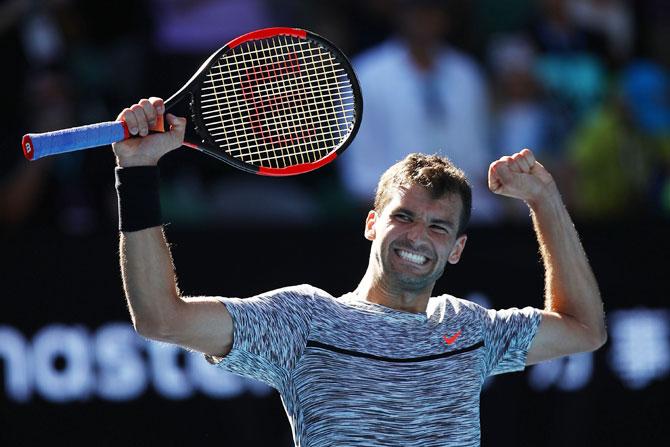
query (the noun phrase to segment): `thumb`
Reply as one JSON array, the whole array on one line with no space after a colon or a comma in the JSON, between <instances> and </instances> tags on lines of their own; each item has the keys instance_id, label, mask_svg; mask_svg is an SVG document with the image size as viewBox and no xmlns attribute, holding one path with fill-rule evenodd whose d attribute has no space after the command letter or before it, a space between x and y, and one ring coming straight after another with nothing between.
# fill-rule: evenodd
<instances>
[{"instance_id":1,"label":"thumb","mask_svg":"<svg viewBox=\"0 0 670 447\"><path fill-rule=\"evenodd\" d=\"M172 137L174 141L180 145L182 144L184 137L187 119L182 117L178 117L168 112L165 116L169 125L169 133Z\"/></svg>"}]
</instances>

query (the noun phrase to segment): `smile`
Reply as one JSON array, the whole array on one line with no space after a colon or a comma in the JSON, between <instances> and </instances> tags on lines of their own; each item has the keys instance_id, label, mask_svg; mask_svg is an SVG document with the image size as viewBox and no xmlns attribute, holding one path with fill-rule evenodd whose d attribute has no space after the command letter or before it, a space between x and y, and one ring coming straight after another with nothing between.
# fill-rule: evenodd
<instances>
[{"instance_id":1,"label":"smile","mask_svg":"<svg viewBox=\"0 0 670 447\"><path fill-rule=\"evenodd\" d=\"M419 265L424 265L428 260L428 258L422 255L414 253L404 250L400 249L396 249L395 252L403 259L412 263Z\"/></svg>"}]
</instances>

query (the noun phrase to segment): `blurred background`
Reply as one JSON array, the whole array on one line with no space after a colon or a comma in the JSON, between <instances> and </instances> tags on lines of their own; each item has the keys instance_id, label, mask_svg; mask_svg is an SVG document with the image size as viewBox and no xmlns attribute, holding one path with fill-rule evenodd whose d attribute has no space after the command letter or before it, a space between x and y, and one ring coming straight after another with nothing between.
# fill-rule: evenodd
<instances>
[{"instance_id":1,"label":"blurred background","mask_svg":"<svg viewBox=\"0 0 670 447\"><path fill-rule=\"evenodd\" d=\"M670 445L670 316L668 274L670 193L670 9L664 0L333 0L326 2L299 0L144 0L140 1L0 0L0 54L4 63L0 139L0 257L4 300L0 316L0 445L31 445L57 439L94 442L104 445L222 442L226 445L292 446L289 425L276 393L262 384L237 378L207 365L200 356L139 338L132 330L122 294L118 264L116 201L113 185L114 158L109 147L27 162L20 149L21 135L114 119L123 108L146 96L169 96L186 81L212 51L242 33L269 26L300 26L326 37L351 57L363 89L364 117L356 140L340 159L318 171L294 178L270 179L245 174L194 151L175 150L161 161L162 204L182 291L190 295L247 296L291 284L309 283L339 295L355 288L366 267L369 246L361 234L379 173L408 153L418 151L449 156L470 175L474 191L473 220L464 257L439 282L435 293L452 293L496 308L542 304L542 270L526 206L488 193L485 174L490 161L528 146L553 174L577 226L601 286L608 313L609 341L601 350L535 366L523 373L497 377L488 383L482 395L482 446Z\"/></svg>"}]
</instances>

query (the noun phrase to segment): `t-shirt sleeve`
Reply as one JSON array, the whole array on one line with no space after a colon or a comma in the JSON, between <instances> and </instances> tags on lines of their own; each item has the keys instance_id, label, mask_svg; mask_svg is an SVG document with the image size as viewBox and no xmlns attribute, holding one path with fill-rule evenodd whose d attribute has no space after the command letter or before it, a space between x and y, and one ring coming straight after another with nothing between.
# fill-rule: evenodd
<instances>
[{"instance_id":1,"label":"t-shirt sleeve","mask_svg":"<svg viewBox=\"0 0 670 447\"><path fill-rule=\"evenodd\" d=\"M221 303L225 305L232 318L234 325L232 350L224 357L214 357L206 356L209 361L230 372L261 381L281 391L290 370L294 368L305 347L312 317L314 297L314 288L306 285L278 289L249 298L220 298Z\"/></svg>"},{"instance_id":2,"label":"t-shirt sleeve","mask_svg":"<svg viewBox=\"0 0 670 447\"><path fill-rule=\"evenodd\" d=\"M499 310L486 310L483 326L483 335L487 353L487 376L524 370L528 351L541 321L541 314L538 309L531 307L526 307L522 309L514 308Z\"/></svg>"}]
</instances>

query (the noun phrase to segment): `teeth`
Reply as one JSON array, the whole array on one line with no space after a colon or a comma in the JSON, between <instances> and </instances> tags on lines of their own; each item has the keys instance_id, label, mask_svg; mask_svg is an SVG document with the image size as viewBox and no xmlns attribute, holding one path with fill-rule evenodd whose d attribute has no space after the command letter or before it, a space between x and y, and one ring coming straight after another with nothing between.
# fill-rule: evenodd
<instances>
[{"instance_id":1,"label":"teeth","mask_svg":"<svg viewBox=\"0 0 670 447\"><path fill-rule=\"evenodd\" d=\"M427 258L421 255L416 254L412 253L402 250L398 250L398 254L404 259L417 264L422 264L426 262Z\"/></svg>"}]
</instances>

